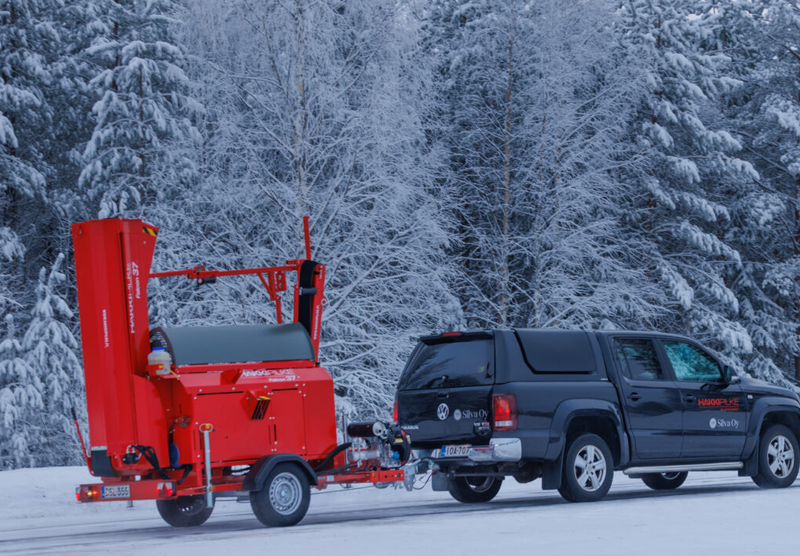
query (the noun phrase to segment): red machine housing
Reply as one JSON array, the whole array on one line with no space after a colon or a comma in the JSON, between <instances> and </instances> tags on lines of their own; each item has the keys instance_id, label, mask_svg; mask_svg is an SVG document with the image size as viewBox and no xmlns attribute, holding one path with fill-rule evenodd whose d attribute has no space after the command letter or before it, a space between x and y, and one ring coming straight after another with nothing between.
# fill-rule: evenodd
<instances>
[{"instance_id":1,"label":"red machine housing","mask_svg":"<svg viewBox=\"0 0 800 556\"><path fill-rule=\"evenodd\" d=\"M87 463L92 474L103 478L103 496L96 485L84 485L78 489L78 500L165 498L202 493L241 490L244 478L233 471L272 454L296 454L313 467L324 460L337 446L332 376L318 363L321 316L324 300L325 266L311 261L306 219L306 259L289 261L283 266L213 272L201 266L179 271L150 273L158 229L140 220L109 219L74 224L72 230L74 245L90 434ZM181 364L177 360L169 369L147 363L151 347L151 333L148 317L147 286L149 279L182 276L205 283L228 275L255 274L266 288L268 297L277 304L277 332L302 325L310 341L309 357L297 360L225 362ZM317 483L403 480L403 471L357 470L350 468L345 476L322 475ZM293 324L283 324L281 293L288 291L287 274L295 273ZM331 468L343 464L344 454L328 459ZM113 484L127 486L115 491Z\"/></svg>"},{"instance_id":2,"label":"red machine housing","mask_svg":"<svg viewBox=\"0 0 800 556\"><path fill-rule=\"evenodd\" d=\"M88 411L91 436L90 460L93 473L100 476L137 475L149 467L146 461L128 465L121 462L130 445L151 445L160 458L168 458L168 417L162 402L165 393L148 377L146 367L150 344L146 290L158 229L137 220L101 220L76 224L72 226Z\"/></svg>"}]
</instances>

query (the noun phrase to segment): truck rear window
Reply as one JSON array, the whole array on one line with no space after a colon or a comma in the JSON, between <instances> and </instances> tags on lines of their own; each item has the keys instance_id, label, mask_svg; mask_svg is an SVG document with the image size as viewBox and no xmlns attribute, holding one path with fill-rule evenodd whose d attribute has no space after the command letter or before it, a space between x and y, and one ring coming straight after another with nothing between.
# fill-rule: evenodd
<instances>
[{"instance_id":1,"label":"truck rear window","mask_svg":"<svg viewBox=\"0 0 800 556\"><path fill-rule=\"evenodd\" d=\"M414 351L400 378L398 389L403 390L488 385L493 384L493 342L489 339L438 343L430 345L421 342Z\"/></svg>"}]
</instances>

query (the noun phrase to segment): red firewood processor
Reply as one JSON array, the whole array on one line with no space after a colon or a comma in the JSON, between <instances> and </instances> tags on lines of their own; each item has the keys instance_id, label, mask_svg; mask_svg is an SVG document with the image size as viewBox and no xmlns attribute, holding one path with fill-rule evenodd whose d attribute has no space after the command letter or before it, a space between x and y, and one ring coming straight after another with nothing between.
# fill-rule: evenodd
<instances>
[{"instance_id":1,"label":"red firewood processor","mask_svg":"<svg viewBox=\"0 0 800 556\"><path fill-rule=\"evenodd\" d=\"M75 497L81 502L155 499L159 513L168 524L178 527L201 525L211 516L216 496L248 496L255 516L266 526L288 526L300 522L308 510L311 489L337 484L393 482L405 479L402 467L412 454L409 439L394 422L351 423L346 429L352 441L337 445L333 379L319 361L321 317L324 304L325 266L311 260L308 218L304 218L305 259L287 261L286 265L238 270L207 270L202 266L170 272L150 272L158 229L138 219L106 219L72 225L90 437L90 449L83 448L89 471L103 482L78 486ZM149 328L147 293L148 280L182 276L203 285L236 274L257 276L276 308L276 324L228 326ZM284 323L281 299L292 287L293 322Z\"/></svg>"}]
</instances>

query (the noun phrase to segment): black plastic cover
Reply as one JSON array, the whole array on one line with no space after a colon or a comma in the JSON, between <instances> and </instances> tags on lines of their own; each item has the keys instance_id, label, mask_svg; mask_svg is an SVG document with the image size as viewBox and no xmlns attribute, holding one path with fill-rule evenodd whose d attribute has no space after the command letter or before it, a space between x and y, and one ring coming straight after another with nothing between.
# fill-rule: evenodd
<instances>
[{"instance_id":1,"label":"black plastic cover","mask_svg":"<svg viewBox=\"0 0 800 556\"><path fill-rule=\"evenodd\" d=\"M92 470L92 474L99 477L115 477L116 475L110 457L108 456L106 448L92 448L91 451L91 458L90 458Z\"/></svg>"},{"instance_id":2,"label":"black plastic cover","mask_svg":"<svg viewBox=\"0 0 800 556\"><path fill-rule=\"evenodd\" d=\"M543 373L591 373L597 371L597 363L594 350L588 333L583 331L518 329L516 331L525 359L534 372Z\"/></svg>"},{"instance_id":3,"label":"black plastic cover","mask_svg":"<svg viewBox=\"0 0 800 556\"><path fill-rule=\"evenodd\" d=\"M314 306L312 302L312 296L308 294L301 294L299 297L298 320L310 335L313 318L313 312ZM299 275L299 286L301 290L308 290L313 287L315 270L319 263L310 260L306 260L302 263Z\"/></svg>"},{"instance_id":4,"label":"black plastic cover","mask_svg":"<svg viewBox=\"0 0 800 556\"><path fill-rule=\"evenodd\" d=\"M250 468L244 479L242 487L242 491L260 491L263 487L270 472L278 465L282 463L291 463L296 465L302 469L306 474L311 485L318 485L317 475L306 461L296 454L272 454L263 456L256 461Z\"/></svg>"},{"instance_id":5,"label":"black plastic cover","mask_svg":"<svg viewBox=\"0 0 800 556\"><path fill-rule=\"evenodd\" d=\"M255 325L204 327L164 327L154 329L151 333L151 347L163 347L170 353L173 363L178 366L189 365L302 360L314 360L313 348L308 332L301 323L277 325Z\"/></svg>"}]
</instances>

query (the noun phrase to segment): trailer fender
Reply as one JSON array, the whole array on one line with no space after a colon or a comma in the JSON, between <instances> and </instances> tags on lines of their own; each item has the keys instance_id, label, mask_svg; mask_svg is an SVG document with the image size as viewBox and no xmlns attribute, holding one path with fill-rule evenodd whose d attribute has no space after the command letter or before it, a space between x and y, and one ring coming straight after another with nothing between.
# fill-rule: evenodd
<instances>
[{"instance_id":1,"label":"trailer fender","mask_svg":"<svg viewBox=\"0 0 800 556\"><path fill-rule=\"evenodd\" d=\"M754 403L747 429L747 435L742 455L744 466L739 472L739 476L755 476L758 472L758 447L765 420L772 414L780 413L793 415L797 423L800 423L800 404L789 399L781 397L762 397ZM800 435L800 431L795 430L796 434Z\"/></svg>"},{"instance_id":2,"label":"trailer fender","mask_svg":"<svg viewBox=\"0 0 800 556\"><path fill-rule=\"evenodd\" d=\"M299 456L295 454L275 454L263 456L252 465L243 482L243 491L258 491L262 489L268 475L278 464L285 463L295 463L305 472L309 480L310 484L316 486L318 483L317 476L307 462Z\"/></svg>"}]
</instances>

